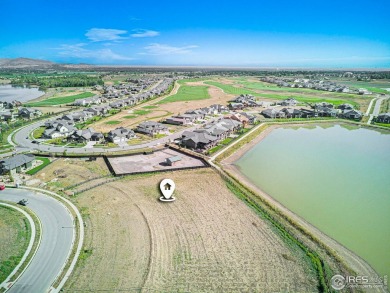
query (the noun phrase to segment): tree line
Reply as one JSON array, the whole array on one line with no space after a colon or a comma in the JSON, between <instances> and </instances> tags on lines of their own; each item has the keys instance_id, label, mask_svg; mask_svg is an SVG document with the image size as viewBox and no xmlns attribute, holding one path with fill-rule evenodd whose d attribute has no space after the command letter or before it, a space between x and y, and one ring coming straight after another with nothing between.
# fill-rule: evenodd
<instances>
[{"instance_id":1,"label":"tree line","mask_svg":"<svg viewBox=\"0 0 390 293\"><path fill-rule=\"evenodd\" d=\"M27 75L23 75L16 78L12 79L11 84L14 85L38 85L41 89L59 87L85 87L98 85L102 85L105 83L100 76L92 76L77 74L78 75L64 76L47 76L43 77Z\"/></svg>"}]
</instances>

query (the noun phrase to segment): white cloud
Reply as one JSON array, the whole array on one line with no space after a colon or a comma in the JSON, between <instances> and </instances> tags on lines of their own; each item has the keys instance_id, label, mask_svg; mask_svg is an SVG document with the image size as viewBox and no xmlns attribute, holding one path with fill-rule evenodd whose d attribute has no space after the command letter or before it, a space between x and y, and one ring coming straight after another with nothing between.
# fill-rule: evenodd
<instances>
[{"instance_id":1,"label":"white cloud","mask_svg":"<svg viewBox=\"0 0 390 293\"><path fill-rule=\"evenodd\" d=\"M99 49L93 50L85 48L86 44L84 43L80 43L72 45L65 44L61 45L57 50L60 50L59 54L62 56L77 58L84 59L91 59L102 62L117 61L129 61L135 59L130 57L125 56L115 53L110 49Z\"/></svg>"},{"instance_id":2,"label":"white cloud","mask_svg":"<svg viewBox=\"0 0 390 293\"><path fill-rule=\"evenodd\" d=\"M88 30L86 34L85 35L89 40L94 42L107 41L117 41L125 39L127 39L128 38L121 35L127 34L127 31L125 30L111 29L93 28L89 30Z\"/></svg>"},{"instance_id":3,"label":"white cloud","mask_svg":"<svg viewBox=\"0 0 390 293\"><path fill-rule=\"evenodd\" d=\"M192 53L192 49L199 47L195 45L184 46L182 47L177 47L164 44L154 43L153 43L143 48L147 51L143 53L140 54L157 55L166 55L183 54L187 54Z\"/></svg>"},{"instance_id":4,"label":"white cloud","mask_svg":"<svg viewBox=\"0 0 390 293\"><path fill-rule=\"evenodd\" d=\"M160 33L157 31L141 29L137 29L132 31L135 33L131 34L132 37L136 38L153 37L158 36Z\"/></svg>"}]
</instances>

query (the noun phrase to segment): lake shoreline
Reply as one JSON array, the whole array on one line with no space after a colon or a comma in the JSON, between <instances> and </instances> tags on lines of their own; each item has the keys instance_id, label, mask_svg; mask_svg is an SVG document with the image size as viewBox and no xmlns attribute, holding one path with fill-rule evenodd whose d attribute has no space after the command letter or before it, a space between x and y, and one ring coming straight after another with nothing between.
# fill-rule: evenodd
<instances>
[{"instance_id":1,"label":"lake shoreline","mask_svg":"<svg viewBox=\"0 0 390 293\"><path fill-rule=\"evenodd\" d=\"M21 102L24 104L33 100L39 99L39 98L43 97L46 93L35 86L15 86L11 84L0 84L0 100L8 102L17 101Z\"/></svg>"},{"instance_id":2,"label":"lake shoreline","mask_svg":"<svg viewBox=\"0 0 390 293\"><path fill-rule=\"evenodd\" d=\"M269 125L254 139L236 151L231 155L220 162L221 167L229 174L240 181L245 186L252 190L261 198L273 206L282 214L286 216L299 226L302 227L312 235L314 235L329 251L333 251L344 263L348 267L354 271L358 275L365 275L374 277L379 275L372 266L365 261L365 260L349 249L317 228L312 224L290 210L255 184L241 172L239 168L235 163L237 161L250 150L266 137L274 130L278 128L288 126L286 125L276 125ZM352 123L336 121L338 122L320 122L314 123L312 124L318 126L325 124L352 124L359 127L363 127L363 125L359 125ZM297 127L307 125L307 123L298 123L287 124L290 126Z\"/></svg>"}]
</instances>

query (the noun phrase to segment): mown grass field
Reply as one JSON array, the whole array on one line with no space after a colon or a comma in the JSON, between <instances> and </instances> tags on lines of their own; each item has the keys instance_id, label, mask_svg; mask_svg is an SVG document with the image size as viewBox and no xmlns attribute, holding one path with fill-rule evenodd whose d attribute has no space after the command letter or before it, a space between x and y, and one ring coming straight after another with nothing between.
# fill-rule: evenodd
<instances>
[{"instance_id":1,"label":"mown grass field","mask_svg":"<svg viewBox=\"0 0 390 293\"><path fill-rule=\"evenodd\" d=\"M51 98L37 102L27 103L26 105L35 107L48 106L52 106L65 104L72 103L76 100L79 99L91 97L96 95L90 92L86 92L80 94L68 96L56 97Z\"/></svg>"},{"instance_id":2,"label":"mown grass field","mask_svg":"<svg viewBox=\"0 0 390 293\"><path fill-rule=\"evenodd\" d=\"M8 207L0 206L0 280L0 284L8 276L20 261L28 245L30 237L30 228L27 221L22 214Z\"/></svg>"},{"instance_id":3,"label":"mown grass field","mask_svg":"<svg viewBox=\"0 0 390 293\"><path fill-rule=\"evenodd\" d=\"M132 112L136 115L145 115L150 113L152 111L146 110L136 110Z\"/></svg>"},{"instance_id":4,"label":"mown grass field","mask_svg":"<svg viewBox=\"0 0 390 293\"><path fill-rule=\"evenodd\" d=\"M106 121L105 124L110 125L114 125L119 124L122 122L117 120L112 120L110 121Z\"/></svg>"},{"instance_id":5,"label":"mown grass field","mask_svg":"<svg viewBox=\"0 0 390 293\"><path fill-rule=\"evenodd\" d=\"M168 97L159 102L159 104L174 102L181 101L191 101L196 100L209 99L210 97L209 93L208 92L208 86L191 86L184 83L181 83L181 85L177 93L174 95Z\"/></svg>"},{"instance_id":6,"label":"mown grass field","mask_svg":"<svg viewBox=\"0 0 390 293\"><path fill-rule=\"evenodd\" d=\"M241 87L214 81L206 81L205 84L213 85L222 89L225 93L230 94L238 95L243 94L249 94L260 98L264 98L276 100L282 100L290 97L294 98L300 102L305 103L309 103L326 102L338 105L345 103L349 103L357 106L358 103L350 99L347 95L345 99L326 97L317 96L319 97L306 96L302 96L303 92L301 91L304 89L285 88L281 88L273 86L267 87L264 83L260 82L248 82L240 81ZM325 94L322 92L317 91L313 90L310 90L309 94ZM259 92L262 90L271 91L280 91L280 93L267 93Z\"/></svg>"},{"instance_id":7,"label":"mown grass field","mask_svg":"<svg viewBox=\"0 0 390 293\"><path fill-rule=\"evenodd\" d=\"M154 109L159 107L155 105L147 105L149 106L144 106L141 108L148 109Z\"/></svg>"}]
</instances>

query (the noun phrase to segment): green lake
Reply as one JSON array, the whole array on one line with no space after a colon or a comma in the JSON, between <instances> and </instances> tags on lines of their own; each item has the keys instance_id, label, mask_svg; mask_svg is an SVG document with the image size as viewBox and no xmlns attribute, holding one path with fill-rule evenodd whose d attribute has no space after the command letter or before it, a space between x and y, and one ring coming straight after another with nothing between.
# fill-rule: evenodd
<instances>
[{"instance_id":1,"label":"green lake","mask_svg":"<svg viewBox=\"0 0 390 293\"><path fill-rule=\"evenodd\" d=\"M380 131L345 124L341 125L333 125L290 127L277 128L243 156L235 163L242 173L261 189L288 208L366 260L381 275L390 275L390 131Z\"/></svg>"}]
</instances>

